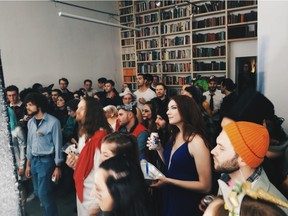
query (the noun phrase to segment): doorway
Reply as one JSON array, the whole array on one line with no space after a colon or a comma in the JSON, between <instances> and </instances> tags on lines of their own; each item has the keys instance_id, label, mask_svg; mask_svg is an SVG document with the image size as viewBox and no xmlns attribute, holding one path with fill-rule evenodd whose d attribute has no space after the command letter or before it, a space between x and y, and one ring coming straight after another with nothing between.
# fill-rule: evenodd
<instances>
[{"instance_id":1,"label":"doorway","mask_svg":"<svg viewBox=\"0 0 288 216\"><path fill-rule=\"evenodd\" d=\"M248 88L251 88L255 90L257 89L257 68L256 70L257 57L255 56L250 56L248 57L237 57L236 60L236 70L235 68L236 74L236 80L235 80L237 84L237 92L240 94Z\"/></svg>"}]
</instances>

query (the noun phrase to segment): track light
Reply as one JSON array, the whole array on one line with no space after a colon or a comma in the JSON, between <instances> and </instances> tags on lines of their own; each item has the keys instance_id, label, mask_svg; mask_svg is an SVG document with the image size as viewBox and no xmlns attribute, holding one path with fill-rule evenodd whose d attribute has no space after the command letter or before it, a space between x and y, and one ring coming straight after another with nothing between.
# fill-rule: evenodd
<instances>
[{"instance_id":1,"label":"track light","mask_svg":"<svg viewBox=\"0 0 288 216\"><path fill-rule=\"evenodd\" d=\"M159 0L157 1L156 2L156 6L159 7L161 6L161 1Z\"/></svg>"}]
</instances>

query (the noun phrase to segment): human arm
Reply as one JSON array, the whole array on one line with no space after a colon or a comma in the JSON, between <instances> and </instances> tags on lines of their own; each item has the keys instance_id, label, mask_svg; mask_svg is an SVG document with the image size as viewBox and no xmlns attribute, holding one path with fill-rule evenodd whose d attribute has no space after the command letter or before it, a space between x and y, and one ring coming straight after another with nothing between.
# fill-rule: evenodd
<instances>
[{"instance_id":1,"label":"human arm","mask_svg":"<svg viewBox=\"0 0 288 216\"><path fill-rule=\"evenodd\" d=\"M78 146L78 142L75 138L71 138L70 142L76 145L77 148Z\"/></svg>"},{"instance_id":2,"label":"human arm","mask_svg":"<svg viewBox=\"0 0 288 216\"><path fill-rule=\"evenodd\" d=\"M144 131L140 133L137 137L138 148L139 154L140 159L146 158L145 157L145 151L146 145L149 135L150 134L146 131Z\"/></svg>"},{"instance_id":3,"label":"human arm","mask_svg":"<svg viewBox=\"0 0 288 216\"><path fill-rule=\"evenodd\" d=\"M30 119L27 125L28 129L27 140L26 157L27 159L26 164L25 175L27 178L31 178L32 177L31 174L30 170L31 166L31 162L30 162L32 158L31 149L32 137L30 129L31 122Z\"/></svg>"},{"instance_id":4,"label":"human arm","mask_svg":"<svg viewBox=\"0 0 288 216\"><path fill-rule=\"evenodd\" d=\"M26 156L25 158L26 142L26 136L24 131L22 127L18 126L17 126L12 133L12 137L14 135L17 140L18 147L19 151L19 155L18 170L18 175L21 176L24 174L25 170L25 164Z\"/></svg>"},{"instance_id":5,"label":"human arm","mask_svg":"<svg viewBox=\"0 0 288 216\"><path fill-rule=\"evenodd\" d=\"M208 114L210 116L212 116L212 112L210 108L209 103L207 101L203 101L202 104L202 105L204 109Z\"/></svg>"},{"instance_id":6,"label":"human arm","mask_svg":"<svg viewBox=\"0 0 288 216\"><path fill-rule=\"evenodd\" d=\"M188 147L189 152L192 158L193 156L194 158L196 167L198 174L199 180L197 181L187 181L169 178L168 178L164 176L160 176L158 177L158 181L152 184L151 186L159 187L160 186L167 184L171 184L175 186L187 189L196 191L202 193L208 193L211 189L211 168L210 153L203 140L200 136L196 135L195 136L192 141L189 142Z\"/></svg>"},{"instance_id":7,"label":"human arm","mask_svg":"<svg viewBox=\"0 0 288 216\"><path fill-rule=\"evenodd\" d=\"M31 166L30 160L27 160L26 164L25 175L27 178L31 178L32 177L31 174L30 170Z\"/></svg>"},{"instance_id":8,"label":"human arm","mask_svg":"<svg viewBox=\"0 0 288 216\"><path fill-rule=\"evenodd\" d=\"M55 165L60 167L60 166L63 161L62 143L62 135L60 122L57 120L56 120L52 128L52 141L54 146L55 156L55 160L54 158L55 164Z\"/></svg>"},{"instance_id":9,"label":"human arm","mask_svg":"<svg viewBox=\"0 0 288 216\"><path fill-rule=\"evenodd\" d=\"M61 164L63 161L62 143L62 139L61 126L59 121L57 120L56 120L52 128L52 138L55 150L55 158L54 160L56 165L54 171L52 175L52 179L56 179L53 181L58 182L60 179L62 174L61 169Z\"/></svg>"}]
</instances>

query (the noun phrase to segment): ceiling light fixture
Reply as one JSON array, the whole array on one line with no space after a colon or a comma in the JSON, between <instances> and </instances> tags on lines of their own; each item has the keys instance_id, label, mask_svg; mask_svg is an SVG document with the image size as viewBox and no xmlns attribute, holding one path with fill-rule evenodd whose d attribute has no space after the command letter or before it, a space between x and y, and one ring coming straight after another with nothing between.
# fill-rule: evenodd
<instances>
[{"instance_id":1,"label":"ceiling light fixture","mask_svg":"<svg viewBox=\"0 0 288 216\"><path fill-rule=\"evenodd\" d=\"M159 0L157 1L156 2L156 6L159 7L161 6L161 1Z\"/></svg>"}]
</instances>

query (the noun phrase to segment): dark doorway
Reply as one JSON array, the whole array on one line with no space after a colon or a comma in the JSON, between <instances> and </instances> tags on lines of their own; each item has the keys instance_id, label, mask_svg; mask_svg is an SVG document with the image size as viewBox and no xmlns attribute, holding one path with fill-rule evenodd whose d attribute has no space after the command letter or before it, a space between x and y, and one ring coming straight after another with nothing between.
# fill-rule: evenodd
<instances>
[{"instance_id":1,"label":"dark doorway","mask_svg":"<svg viewBox=\"0 0 288 216\"><path fill-rule=\"evenodd\" d=\"M240 94L248 88L253 88L255 91L257 87L257 72L256 68L257 58L256 56L250 56L248 57L237 57L236 60L236 76L237 90L239 94Z\"/></svg>"}]
</instances>

